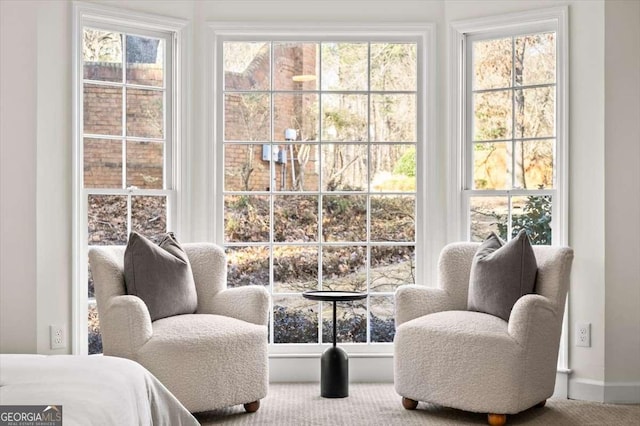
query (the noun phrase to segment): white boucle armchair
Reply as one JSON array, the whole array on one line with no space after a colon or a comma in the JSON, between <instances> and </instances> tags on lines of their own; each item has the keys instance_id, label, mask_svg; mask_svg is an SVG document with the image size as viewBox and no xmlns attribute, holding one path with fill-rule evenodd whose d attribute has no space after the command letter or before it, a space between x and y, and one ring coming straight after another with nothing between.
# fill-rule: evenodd
<instances>
[{"instance_id":1,"label":"white boucle armchair","mask_svg":"<svg viewBox=\"0 0 640 426\"><path fill-rule=\"evenodd\" d=\"M542 406L554 391L560 335L573 255L572 248L565 247L533 246L538 268L534 293L521 297L514 306L508 322L498 317L483 313L466 311L471 263L479 243L454 243L445 247L440 256L438 267L438 288L415 285L401 286L396 292L396 333L394 341L394 369L395 389L403 398L403 406L408 409L416 409L418 400L472 412L487 413L489 424L504 425L507 414L515 414L536 405Z\"/></svg>"},{"instance_id":2,"label":"white boucle armchair","mask_svg":"<svg viewBox=\"0 0 640 426\"><path fill-rule=\"evenodd\" d=\"M145 303L138 297L126 294L124 278L124 247L109 246L92 248L88 253L95 287L104 354L131 359L141 364L159 379L190 412L201 412L243 403L247 412L258 410L260 400L266 396L268 385L267 334L269 299L266 289L256 286L226 288L226 260L224 252L219 246L208 243L181 244L190 260L196 286L198 304L196 314L179 315L152 321Z\"/></svg>"}]
</instances>

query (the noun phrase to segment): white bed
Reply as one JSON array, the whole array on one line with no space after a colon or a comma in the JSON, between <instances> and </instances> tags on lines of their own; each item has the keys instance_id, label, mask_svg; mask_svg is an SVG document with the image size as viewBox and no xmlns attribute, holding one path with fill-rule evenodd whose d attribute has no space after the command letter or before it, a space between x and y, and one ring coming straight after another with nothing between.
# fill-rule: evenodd
<instances>
[{"instance_id":1,"label":"white bed","mask_svg":"<svg viewBox=\"0 0 640 426\"><path fill-rule=\"evenodd\" d=\"M175 426L200 424L171 393L150 373L137 363L126 359L106 356L40 355L16 355L2 354L0 358L0 405L62 405L63 424L67 426L74 425L84 426L97 425L160 425Z\"/></svg>"}]
</instances>

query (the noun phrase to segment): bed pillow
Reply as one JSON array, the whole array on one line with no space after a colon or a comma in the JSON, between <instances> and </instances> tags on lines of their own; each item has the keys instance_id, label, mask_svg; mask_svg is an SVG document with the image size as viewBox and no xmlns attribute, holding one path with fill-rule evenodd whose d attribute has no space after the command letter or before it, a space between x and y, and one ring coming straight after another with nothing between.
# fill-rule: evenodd
<instances>
[{"instance_id":1,"label":"bed pillow","mask_svg":"<svg viewBox=\"0 0 640 426\"><path fill-rule=\"evenodd\" d=\"M174 315L195 313L197 306L197 295L192 270L186 254L172 233L165 235L161 242L157 245L143 236L135 232L131 232L124 256L124 271L127 294L136 296L142 299L148 308L152 321Z\"/></svg>"},{"instance_id":2,"label":"bed pillow","mask_svg":"<svg viewBox=\"0 0 640 426\"><path fill-rule=\"evenodd\" d=\"M537 273L537 265L535 256L526 232L522 229L516 237L506 243L497 235L493 233L480 245L473 259L470 276L468 299L468 309L494 315L508 321L513 306L520 297L533 292Z\"/></svg>"}]
</instances>

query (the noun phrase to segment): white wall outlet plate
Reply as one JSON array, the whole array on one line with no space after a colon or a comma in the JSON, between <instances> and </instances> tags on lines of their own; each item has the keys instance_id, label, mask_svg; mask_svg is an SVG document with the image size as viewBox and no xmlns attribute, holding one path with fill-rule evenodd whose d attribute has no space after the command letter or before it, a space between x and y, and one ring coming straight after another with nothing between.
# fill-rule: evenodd
<instances>
[{"instance_id":1,"label":"white wall outlet plate","mask_svg":"<svg viewBox=\"0 0 640 426\"><path fill-rule=\"evenodd\" d=\"M62 349L66 347L66 342L64 330L64 327L60 325L50 325L50 343L51 349Z\"/></svg>"},{"instance_id":2,"label":"white wall outlet plate","mask_svg":"<svg viewBox=\"0 0 640 426\"><path fill-rule=\"evenodd\" d=\"M590 323L576 323L576 346L583 347L591 347L590 330L591 326Z\"/></svg>"}]
</instances>

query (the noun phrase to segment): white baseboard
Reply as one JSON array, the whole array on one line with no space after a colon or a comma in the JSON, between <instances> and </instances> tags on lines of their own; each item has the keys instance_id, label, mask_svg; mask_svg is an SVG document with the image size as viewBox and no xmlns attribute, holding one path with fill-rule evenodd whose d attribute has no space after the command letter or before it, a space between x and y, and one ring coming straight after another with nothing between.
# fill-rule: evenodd
<instances>
[{"instance_id":1,"label":"white baseboard","mask_svg":"<svg viewBox=\"0 0 640 426\"><path fill-rule=\"evenodd\" d=\"M605 384L605 403L630 404L640 404L640 382L610 382Z\"/></svg>"},{"instance_id":2,"label":"white baseboard","mask_svg":"<svg viewBox=\"0 0 640 426\"><path fill-rule=\"evenodd\" d=\"M269 360L270 374L270 382L274 383L279 382L320 382L320 354L303 354L286 356L271 355ZM352 383L364 382L393 383L393 359L392 355L349 354L349 381Z\"/></svg>"},{"instance_id":3,"label":"white baseboard","mask_svg":"<svg viewBox=\"0 0 640 426\"><path fill-rule=\"evenodd\" d=\"M572 399L599 402L617 404L636 404L640 403L640 382L608 382L585 379L574 379L569 381L569 398Z\"/></svg>"}]
</instances>

